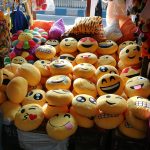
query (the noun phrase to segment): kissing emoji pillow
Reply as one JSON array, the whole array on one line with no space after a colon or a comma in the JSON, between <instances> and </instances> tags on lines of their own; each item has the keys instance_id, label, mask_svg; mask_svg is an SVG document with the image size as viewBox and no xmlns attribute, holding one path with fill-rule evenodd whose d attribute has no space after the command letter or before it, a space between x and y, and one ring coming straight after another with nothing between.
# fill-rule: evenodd
<instances>
[{"instance_id":1,"label":"kissing emoji pillow","mask_svg":"<svg viewBox=\"0 0 150 150\"><path fill-rule=\"evenodd\" d=\"M98 79L97 84L97 91L99 95L111 94L115 94L120 95L122 94L124 89L124 85L123 81L119 75L115 74L106 74L104 75Z\"/></svg>"},{"instance_id":2,"label":"kissing emoji pillow","mask_svg":"<svg viewBox=\"0 0 150 150\"><path fill-rule=\"evenodd\" d=\"M56 115L49 119L46 126L46 129L48 136L56 140L64 140L76 132L78 125L77 127L77 123L74 117L69 113L60 113Z\"/></svg>"},{"instance_id":3,"label":"kissing emoji pillow","mask_svg":"<svg viewBox=\"0 0 150 150\"><path fill-rule=\"evenodd\" d=\"M23 106L22 106L18 112L16 114L14 122L15 126L19 129L23 131L31 131L38 128L41 124L44 119L44 114L41 106L37 104L28 104Z\"/></svg>"}]
</instances>

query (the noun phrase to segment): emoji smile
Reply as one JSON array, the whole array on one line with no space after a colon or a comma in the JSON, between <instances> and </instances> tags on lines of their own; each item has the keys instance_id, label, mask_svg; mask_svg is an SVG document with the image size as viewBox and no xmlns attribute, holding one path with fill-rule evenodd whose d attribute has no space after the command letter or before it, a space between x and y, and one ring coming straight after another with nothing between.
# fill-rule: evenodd
<instances>
[{"instance_id":1,"label":"emoji smile","mask_svg":"<svg viewBox=\"0 0 150 150\"><path fill-rule=\"evenodd\" d=\"M104 48L108 48L114 45L112 44L101 44L103 43L99 44L99 47Z\"/></svg>"},{"instance_id":2,"label":"emoji smile","mask_svg":"<svg viewBox=\"0 0 150 150\"><path fill-rule=\"evenodd\" d=\"M115 84L110 86L104 87L100 87L100 89L104 92L109 94L114 93L118 90L120 86L120 82L119 82Z\"/></svg>"},{"instance_id":3,"label":"emoji smile","mask_svg":"<svg viewBox=\"0 0 150 150\"><path fill-rule=\"evenodd\" d=\"M87 45L83 44L82 44L83 47L88 48L92 47L94 45L92 44Z\"/></svg>"},{"instance_id":4,"label":"emoji smile","mask_svg":"<svg viewBox=\"0 0 150 150\"><path fill-rule=\"evenodd\" d=\"M70 46L70 44L65 44L65 46Z\"/></svg>"},{"instance_id":5,"label":"emoji smile","mask_svg":"<svg viewBox=\"0 0 150 150\"><path fill-rule=\"evenodd\" d=\"M57 68L61 68L65 66L64 64L53 64L53 66Z\"/></svg>"},{"instance_id":6,"label":"emoji smile","mask_svg":"<svg viewBox=\"0 0 150 150\"><path fill-rule=\"evenodd\" d=\"M61 83L65 80L63 79L58 79L60 80L54 80L50 82L52 83Z\"/></svg>"},{"instance_id":7,"label":"emoji smile","mask_svg":"<svg viewBox=\"0 0 150 150\"><path fill-rule=\"evenodd\" d=\"M125 77L131 78L137 76L141 75L139 74L141 73L136 73L138 74L129 75Z\"/></svg>"},{"instance_id":8,"label":"emoji smile","mask_svg":"<svg viewBox=\"0 0 150 150\"><path fill-rule=\"evenodd\" d=\"M150 108L150 103L142 101L137 101L136 100L135 105L139 107L140 106L141 107Z\"/></svg>"},{"instance_id":9,"label":"emoji smile","mask_svg":"<svg viewBox=\"0 0 150 150\"><path fill-rule=\"evenodd\" d=\"M131 59L135 58L135 56L128 56L129 59Z\"/></svg>"},{"instance_id":10,"label":"emoji smile","mask_svg":"<svg viewBox=\"0 0 150 150\"><path fill-rule=\"evenodd\" d=\"M56 90L53 90L53 92L60 94L67 94L64 92L60 92Z\"/></svg>"},{"instance_id":11,"label":"emoji smile","mask_svg":"<svg viewBox=\"0 0 150 150\"><path fill-rule=\"evenodd\" d=\"M144 85L145 84L140 84L132 86L129 88L137 90L141 89Z\"/></svg>"},{"instance_id":12,"label":"emoji smile","mask_svg":"<svg viewBox=\"0 0 150 150\"><path fill-rule=\"evenodd\" d=\"M63 126L67 129L72 129L73 127L72 122L71 124L69 120L66 124L59 126L57 126L53 125L49 120L49 123L51 126L56 128L63 127Z\"/></svg>"},{"instance_id":13,"label":"emoji smile","mask_svg":"<svg viewBox=\"0 0 150 150\"><path fill-rule=\"evenodd\" d=\"M81 67L82 70L88 70L88 68L83 68Z\"/></svg>"},{"instance_id":14,"label":"emoji smile","mask_svg":"<svg viewBox=\"0 0 150 150\"><path fill-rule=\"evenodd\" d=\"M98 119L109 118L114 117L118 117L120 115L116 114L107 114L103 113L103 114L98 115Z\"/></svg>"},{"instance_id":15,"label":"emoji smile","mask_svg":"<svg viewBox=\"0 0 150 150\"><path fill-rule=\"evenodd\" d=\"M113 105L117 103L113 103L109 102L106 100L106 101L109 105Z\"/></svg>"}]
</instances>

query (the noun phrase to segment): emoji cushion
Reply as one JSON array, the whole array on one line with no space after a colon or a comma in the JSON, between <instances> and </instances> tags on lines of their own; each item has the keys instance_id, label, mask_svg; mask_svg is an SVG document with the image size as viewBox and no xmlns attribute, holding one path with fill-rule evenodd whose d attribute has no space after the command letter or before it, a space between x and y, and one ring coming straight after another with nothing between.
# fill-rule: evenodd
<instances>
[{"instance_id":1,"label":"emoji cushion","mask_svg":"<svg viewBox=\"0 0 150 150\"><path fill-rule=\"evenodd\" d=\"M105 74L109 74L107 73L114 74L119 74L117 69L113 66L109 65L102 65L104 66L100 66L97 68L95 73L97 78L98 79Z\"/></svg>"},{"instance_id":2,"label":"emoji cushion","mask_svg":"<svg viewBox=\"0 0 150 150\"><path fill-rule=\"evenodd\" d=\"M141 96L147 98L150 94L150 82L147 78L140 76L136 76L131 78L126 82L125 87L125 92L128 97L137 96Z\"/></svg>"},{"instance_id":3,"label":"emoji cushion","mask_svg":"<svg viewBox=\"0 0 150 150\"><path fill-rule=\"evenodd\" d=\"M87 94L93 96L95 98L97 95L96 85L92 82L89 80L82 78L78 78L74 80L73 85L74 90L79 94Z\"/></svg>"},{"instance_id":4,"label":"emoji cushion","mask_svg":"<svg viewBox=\"0 0 150 150\"><path fill-rule=\"evenodd\" d=\"M127 104L126 100L122 97L114 94L107 94L102 96L101 96L97 99L97 103L98 109L100 109L103 113L110 114L120 114L124 112L127 108Z\"/></svg>"},{"instance_id":5,"label":"emoji cushion","mask_svg":"<svg viewBox=\"0 0 150 150\"><path fill-rule=\"evenodd\" d=\"M128 108L133 114L135 116L140 119L145 120L149 119L150 115L150 101L148 99L138 96L134 96L130 98L129 98L127 102L128 104Z\"/></svg>"},{"instance_id":6,"label":"emoji cushion","mask_svg":"<svg viewBox=\"0 0 150 150\"><path fill-rule=\"evenodd\" d=\"M45 85L48 90L63 89L68 90L69 89L71 85L71 81L69 77L64 75L57 75L53 76L47 79L46 83L45 84Z\"/></svg>"},{"instance_id":7,"label":"emoji cushion","mask_svg":"<svg viewBox=\"0 0 150 150\"><path fill-rule=\"evenodd\" d=\"M41 73L40 73L39 69L37 69L34 65L27 63L22 64L17 70L16 75L16 76L20 76L26 79L27 80L29 85L33 86L37 85L40 81L41 77Z\"/></svg>"},{"instance_id":8,"label":"emoji cushion","mask_svg":"<svg viewBox=\"0 0 150 150\"><path fill-rule=\"evenodd\" d=\"M49 136L54 139L57 140L63 140L67 138L76 132L77 128L77 123L75 119L71 114L67 113L60 113L56 115L49 119L46 126L46 130L48 135Z\"/></svg>"},{"instance_id":9,"label":"emoji cushion","mask_svg":"<svg viewBox=\"0 0 150 150\"><path fill-rule=\"evenodd\" d=\"M134 128L126 121L126 120L122 122L119 127L118 127L120 132L126 136L132 138L138 139L142 139L146 137L146 136L145 132L138 130Z\"/></svg>"},{"instance_id":10,"label":"emoji cushion","mask_svg":"<svg viewBox=\"0 0 150 150\"><path fill-rule=\"evenodd\" d=\"M43 45L39 46L37 49L36 47L35 54L38 59L42 59L47 60L51 59L55 56L56 52L56 51L55 47L54 47L50 45Z\"/></svg>"},{"instance_id":11,"label":"emoji cushion","mask_svg":"<svg viewBox=\"0 0 150 150\"><path fill-rule=\"evenodd\" d=\"M46 102L45 94L46 94L44 90L38 89L34 89L30 91L28 91L28 92L24 99L23 98L22 105L31 104L40 104L38 105L43 106Z\"/></svg>"},{"instance_id":12,"label":"emoji cushion","mask_svg":"<svg viewBox=\"0 0 150 150\"><path fill-rule=\"evenodd\" d=\"M34 66L38 68L41 74L41 76L48 77L51 75L49 68L49 66L51 62L52 61L46 60L36 60L38 61L34 62Z\"/></svg>"},{"instance_id":13,"label":"emoji cushion","mask_svg":"<svg viewBox=\"0 0 150 150\"><path fill-rule=\"evenodd\" d=\"M83 63L87 63L94 64L97 62L97 56L93 53L88 52L86 53L81 53L76 56L75 60L77 64Z\"/></svg>"},{"instance_id":14,"label":"emoji cushion","mask_svg":"<svg viewBox=\"0 0 150 150\"><path fill-rule=\"evenodd\" d=\"M44 114L41 106L37 104L28 104L23 106L22 106L18 112L16 114L14 122L15 126L19 129L23 131L31 131L38 128L41 124L44 119Z\"/></svg>"},{"instance_id":15,"label":"emoji cushion","mask_svg":"<svg viewBox=\"0 0 150 150\"><path fill-rule=\"evenodd\" d=\"M76 39L71 37L66 37L68 38L64 38L62 41L61 39L60 46L60 50L65 53L72 53L77 51L77 40Z\"/></svg>"},{"instance_id":16,"label":"emoji cushion","mask_svg":"<svg viewBox=\"0 0 150 150\"><path fill-rule=\"evenodd\" d=\"M115 67L116 65L116 60L110 55L102 55L104 56L100 56L97 63L97 67L101 66L102 65L110 65Z\"/></svg>"},{"instance_id":17,"label":"emoji cushion","mask_svg":"<svg viewBox=\"0 0 150 150\"><path fill-rule=\"evenodd\" d=\"M92 118L93 117L88 117L81 115L75 111L74 107L72 105L70 109L70 114L73 115L77 122L78 126L85 128L90 128L94 126L94 122Z\"/></svg>"},{"instance_id":18,"label":"emoji cushion","mask_svg":"<svg viewBox=\"0 0 150 150\"><path fill-rule=\"evenodd\" d=\"M69 105L71 103L74 96L73 95L69 90L59 89L55 89L57 90L51 90L47 91L46 96L46 101L47 101L49 105L60 106Z\"/></svg>"},{"instance_id":19,"label":"emoji cushion","mask_svg":"<svg viewBox=\"0 0 150 150\"><path fill-rule=\"evenodd\" d=\"M107 40L103 42L100 42L98 45L98 49L97 50L98 54L101 54L106 55L115 53L118 49L118 47L117 43L111 40Z\"/></svg>"},{"instance_id":20,"label":"emoji cushion","mask_svg":"<svg viewBox=\"0 0 150 150\"><path fill-rule=\"evenodd\" d=\"M20 65L24 63L27 63L26 59L24 57L20 56L17 56L13 58L11 62L16 64L20 64Z\"/></svg>"},{"instance_id":21,"label":"emoji cushion","mask_svg":"<svg viewBox=\"0 0 150 150\"><path fill-rule=\"evenodd\" d=\"M104 75L100 78L98 79L97 84L97 90L99 95L110 94L115 94L120 95L122 94L124 89L124 85L123 81L119 75L115 74L106 74Z\"/></svg>"},{"instance_id":22,"label":"emoji cushion","mask_svg":"<svg viewBox=\"0 0 150 150\"><path fill-rule=\"evenodd\" d=\"M95 77L95 72L96 70L94 66L92 64L88 63L81 63L79 64L75 66L74 66L73 70L73 74L78 78L78 77L83 78L84 78L88 79L93 77L94 75Z\"/></svg>"},{"instance_id":23,"label":"emoji cushion","mask_svg":"<svg viewBox=\"0 0 150 150\"><path fill-rule=\"evenodd\" d=\"M10 101L16 103L21 103L26 95L28 90L28 84L27 80L22 77L16 77L12 79L7 86L6 91L7 96Z\"/></svg>"},{"instance_id":24,"label":"emoji cushion","mask_svg":"<svg viewBox=\"0 0 150 150\"><path fill-rule=\"evenodd\" d=\"M54 75L60 75L58 74L63 75L63 74L66 75L72 73L73 67L71 63L67 60L59 59L52 61L49 66L50 72Z\"/></svg>"},{"instance_id":25,"label":"emoji cushion","mask_svg":"<svg viewBox=\"0 0 150 150\"><path fill-rule=\"evenodd\" d=\"M19 64L11 63L9 64L7 64L4 68L13 73L16 74L17 69L21 66Z\"/></svg>"},{"instance_id":26,"label":"emoji cushion","mask_svg":"<svg viewBox=\"0 0 150 150\"><path fill-rule=\"evenodd\" d=\"M98 43L97 42L94 38L88 37L83 37L85 38L81 38L78 42L77 47L79 51L83 53L86 52L93 52L91 53L95 52L98 47Z\"/></svg>"},{"instance_id":27,"label":"emoji cushion","mask_svg":"<svg viewBox=\"0 0 150 150\"><path fill-rule=\"evenodd\" d=\"M18 111L21 107L19 104L11 102L12 101L6 101L0 105L0 109L3 114L4 121L8 121L9 123L15 119L15 116Z\"/></svg>"},{"instance_id":28,"label":"emoji cushion","mask_svg":"<svg viewBox=\"0 0 150 150\"><path fill-rule=\"evenodd\" d=\"M135 44L133 45L129 45L127 46L123 49L121 51L119 55L119 59L127 66L134 65L140 63L141 57L140 59L141 54L141 50L140 46L139 46Z\"/></svg>"},{"instance_id":29,"label":"emoji cushion","mask_svg":"<svg viewBox=\"0 0 150 150\"><path fill-rule=\"evenodd\" d=\"M110 114L102 113L100 114L95 116L94 121L97 126L104 129L113 129L119 126L124 119L123 114Z\"/></svg>"},{"instance_id":30,"label":"emoji cushion","mask_svg":"<svg viewBox=\"0 0 150 150\"><path fill-rule=\"evenodd\" d=\"M147 131L148 126L146 121L145 120L139 119L133 115L134 114L130 111L128 111L125 113L125 117L128 123L132 125L130 126L134 126L132 127L138 130L145 131Z\"/></svg>"},{"instance_id":31,"label":"emoji cushion","mask_svg":"<svg viewBox=\"0 0 150 150\"><path fill-rule=\"evenodd\" d=\"M96 103L96 99L93 97L89 95L85 94L81 94L77 95L73 98L72 103L72 105L77 113L84 116L89 117L95 116L96 115L98 111Z\"/></svg>"}]
</instances>

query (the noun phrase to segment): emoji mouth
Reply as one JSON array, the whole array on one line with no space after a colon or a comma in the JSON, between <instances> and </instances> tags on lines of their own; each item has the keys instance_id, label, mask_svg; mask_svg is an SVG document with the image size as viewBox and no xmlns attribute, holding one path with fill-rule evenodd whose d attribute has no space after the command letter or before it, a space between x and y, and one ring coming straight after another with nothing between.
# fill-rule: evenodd
<instances>
[{"instance_id":1,"label":"emoji mouth","mask_svg":"<svg viewBox=\"0 0 150 150\"><path fill-rule=\"evenodd\" d=\"M66 124L59 126L57 126L53 125L49 120L49 124L53 127L57 128L64 127L67 129L72 129L73 127L73 126L70 122L69 120Z\"/></svg>"},{"instance_id":2,"label":"emoji mouth","mask_svg":"<svg viewBox=\"0 0 150 150\"><path fill-rule=\"evenodd\" d=\"M51 46L55 46L54 47L58 45L56 44L51 44Z\"/></svg>"},{"instance_id":3,"label":"emoji mouth","mask_svg":"<svg viewBox=\"0 0 150 150\"><path fill-rule=\"evenodd\" d=\"M141 75L139 74L141 73L136 73L138 74L129 75L125 77L131 78L137 76Z\"/></svg>"},{"instance_id":4,"label":"emoji mouth","mask_svg":"<svg viewBox=\"0 0 150 150\"><path fill-rule=\"evenodd\" d=\"M65 46L70 46L72 44L65 44Z\"/></svg>"},{"instance_id":5,"label":"emoji mouth","mask_svg":"<svg viewBox=\"0 0 150 150\"><path fill-rule=\"evenodd\" d=\"M62 64L53 64L54 67L58 68L62 68L66 65Z\"/></svg>"},{"instance_id":6,"label":"emoji mouth","mask_svg":"<svg viewBox=\"0 0 150 150\"><path fill-rule=\"evenodd\" d=\"M120 86L120 82L119 82L115 84L110 86L104 87L100 87L100 89L104 92L109 94L114 93L118 90Z\"/></svg>"},{"instance_id":7,"label":"emoji mouth","mask_svg":"<svg viewBox=\"0 0 150 150\"><path fill-rule=\"evenodd\" d=\"M88 48L92 47L94 45L92 44L87 45L83 44L82 44L83 47Z\"/></svg>"},{"instance_id":8,"label":"emoji mouth","mask_svg":"<svg viewBox=\"0 0 150 150\"><path fill-rule=\"evenodd\" d=\"M66 79L57 79L59 80L54 80L50 82L52 83L61 83Z\"/></svg>"},{"instance_id":9,"label":"emoji mouth","mask_svg":"<svg viewBox=\"0 0 150 150\"><path fill-rule=\"evenodd\" d=\"M137 101L136 100L135 105L139 107L140 106L141 107L150 108L150 103L149 103L142 101Z\"/></svg>"},{"instance_id":10,"label":"emoji mouth","mask_svg":"<svg viewBox=\"0 0 150 150\"><path fill-rule=\"evenodd\" d=\"M56 90L53 90L53 92L60 94L67 94L64 92L60 92Z\"/></svg>"},{"instance_id":11,"label":"emoji mouth","mask_svg":"<svg viewBox=\"0 0 150 150\"><path fill-rule=\"evenodd\" d=\"M129 87L132 89L138 90L142 88L144 86L144 82L143 84L140 84Z\"/></svg>"},{"instance_id":12,"label":"emoji mouth","mask_svg":"<svg viewBox=\"0 0 150 150\"><path fill-rule=\"evenodd\" d=\"M98 115L98 119L109 118L114 117L118 117L120 115L116 114L107 114L103 113L103 114Z\"/></svg>"},{"instance_id":13,"label":"emoji mouth","mask_svg":"<svg viewBox=\"0 0 150 150\"><path fill-rule=\"evenodd\" d=\"M81 67L82 70L88 70L88 68L83 68Z\"/></svg>"},{"instance_id":14,"label":"emoji mouth","mask_svg":"<svg viewBox=\"0 0 150 150\"><path fill-rule=\"evenodd\" d=\"M99 44L99 47L104 48L108 48L114 45L112 44L101 44L103 43Z\"/></svg>"},{"instance_id":15,"label":"emoji mouth","mask_svg":"<svg viewBox=\"0 0 150 150\"><path fill-rule=\"evenodd\" d=\"M117 103L113 103L109 102L106 100L106 103L110 105L113 105Z\"/></svg>"},{"instance_id":16,"label":"emoji mouth","mask_svg":"<svg viewBox=\"0 0 150 150\"><path fill-rule=\"evenodd\" d=\"M3 79L3 80L2 84L5 85L7 85L10 81L10 79Z\"/></svg>"},{"instance_id":17,"label":"emoji mouth","mask_svg":"<svg viewBox=\"0 0 150 150\"><path fill-rule=\"evenodd\" d=\"M128 56L129 59L132 59L136 57L137 56Z\"/></svg>"}]
</instances>

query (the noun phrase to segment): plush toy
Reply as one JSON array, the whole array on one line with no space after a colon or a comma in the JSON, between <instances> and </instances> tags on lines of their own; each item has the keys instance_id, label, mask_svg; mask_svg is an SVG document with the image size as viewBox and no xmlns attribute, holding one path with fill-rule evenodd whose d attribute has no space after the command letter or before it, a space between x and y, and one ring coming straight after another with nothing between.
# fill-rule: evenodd
<instances>
[{"instance_id":1,"label":"plush toy","mask_svg":"<svg viewBox=\"0 0 150 150\"><path fill-rule=\"evenodd\" d=\"M21 108L16 114L14 122L15 126L19 129L23 131L31 131L38 128L41 124L44 119L44 114L41 106L37 104L28 104L21 107Z\"/></svg>"},{"instance_id":2,"label":"plush toy","mask_svg":"<svg viewBox=\"0 0 150 150\"><path fill-rule=\"evenodd\" d=\"M79 94L87 94L93 96L95 99L97 95L96 85L94 83L87 79L82 78L78 78L74 80L73 85L74 90Z\"/></svg>"},{"instance_id":3,"label":"plush toy","mask_svg":"<svg viewBox=\"0 0 150 150\"><path fill-rule=\"evenodd\" d=\"M50 60L51 59L55 56L56 52L56 51L55 47L54 47L50 45L40 45L42 46L37 47L35 51L35 54L38 59Z\"/></svg>"},{"instance_id":4,"label":"plush toy","mask_svg":"<svg viewBox=\"0 0 150 150\"><path fill-rule=\"evenodd\" d=\"M0 91L0 105L7 100L7 97L4 91Z\"/></svg>"},{"instance_id":5,"label":"plush toy","mask_svg":"<svg viewBox=\"0 0 150 150\"><path fill-rule=\"evenodd\" d=\"M147 78L140 76L136 76L131 78L126 82L125 87L125 92L128 97L137 96L141 96L147 98L150 94L150 89L149 91L150 87L150 82Z\"/></svg>"},{"instance_id":6,"label":"plush toy","mask_svg":"<svg viewBox=\"0 0 150 150\"><path fill-rule=\"evenodd\" d=\"M46 96L46 100L50 106L51 105L58 106L62 106L71 104L72 100L74 96L69 90L59 89L55 89L57 90L51 90L47 91Z\"/></svg>"},{"instance_id":7,"label":"plush toy","mask_svg":"<svg viewBox=\"0 0 150 150\"><path fill-rule=\"evenodd\" d=\"M58 40L54 39L50 39L46 41L45 45L50 45L54 47L55 47L57 55L60 51L59 43L60 43Z\"/></svg>"},{"instance_id":8,"label":"plush toy","mask_svg":"<svg viewBox=\"0 0 150 150\"><path fill-rule=\"evenodd\" d=\"M77 64L84 63L89 63L93 65L97 62L98 58L97 60L97 55L93 54L95 53L85 52L87 53L81 53L76 56L75 60Z\"/></svg>"},{"instance_id":9,"label":"plush toy","mask_svg":"<svg viewBox=\"0 0 150 150\"><path fill-rule=\"evenodd\" d=\"M91 53L95 52L98 47L98 45L97 41L93 38L89 37L83 37L85 38L81 38L78 42L77 47L79 51L83 53L84 52L91 52Z\"/></svg>"},{"instance_id":10,"label":"plush toy","mask_svg":"<svg viewBox=\"0 0 150 150\"><path fill-rule=\"evenodd\" d=\"M135 65L141 62L141 49L139 45L135 44L133 45L129 45L122 49L119 55L120 60L127 66L130 66Z\"/></svg>"},{"instance_id":11,"label":"plush toy","mask_svg":"<svg viewBox=\"0 0 150 150\"><path fill-rule=\"evenodd\" d=\"M76 132L78 126L76 121L74 117L69 113L60 113L56 115L49 119L46 126L46 130L48 134L48 136L49 136L54 139L57 140L63 140L67 138Z\"/></svg>"},{"instance_id":12,"label":"plush toy","mask_svg":"<svg viewBox=\"0 0 150 150\"><path fill-rule=\"evenodd\" d=\"M27 80L22 77L16 77L12 79L8 84L6 88L6 93L9 100L14 103L21 103L26 95L28 90L28 84Z\"/></svg>"},{"instance_id":13,"label":"plush toy","mask_svg":"<svg viewBox=\"0 0 150 150\"><path fill-rule=\"evenodd\" d=\"M45 103L42 108L45 116L45 118L49 119L56 115L60 113L67 113L69 110L67 105L62 106L58 106L50 105L47 103Z\"/></svg>"},{"instance_id":14,"label":"plush toy","mask_svg":"<svg viewBox=\"0 0 150 150\"><path fill-rule=\"evenodd\" d=\"M27 63L26 59L24 57L20 56L17 56L12 59L11 63L20 64L20 65L24 63Z\"/></svg>"},{"instance_id":15,"label":"plush toy","mask_svg":"<svg viewBox=\"0 0 150 150\"><path fill-rule=\"evenodd\" d=\"M121 77L124 81L125 84L127 80L133 77L138 76L140 75L141 69L138 67L134 66L130 66L125 68L121 71L120 75Z\"/></svg>"},{"instance_id":16,"label":"plush toy","mask_svg":"<svg viewBox=\"0 0 150 150\"><path fill-rule=\"evenodd\" d=\"M69 61L69 63L70 61L73 66L75 66L76 65L75 58L72 54L61 54L59 57L59 59L65 59Z\"/></svg>"},{"instance_id":17,"label":"plush toy","mask_svg":"<svg viewBox=\"0 0 150 150\"><path fill-rule=\"evenodd\" d=\"M115 94L120 95L122 94L124 89L124 85L123 81L119 75L115 74L106 74L104 75L100 78L99 79L97 82L97 91L99 95L110 94Z\"/></svg>"},{"instance_id":18,"label":"plush toy","mask_svg":"<svg viewBox=\"0 0 150 150\"><path fill-rule=\"evenodd\" d=\"M38 68L41 74L41 76L48 77L52 74L51 73L49 69L49 64L50 66L51 61L47 60L38 60L36 61L35 61L33 65L37 68Z\"/></svg>"},{"instance_id":19,"label":"plush toy","mask_svg":"<svg viewBox=\"0 0 150 150\"><path fill-rule=\"evenodd\" d=\"M17 70L20 66L20 64L10 63L11 64L7 64L4 68L13 73L14 74L16 74Z\"/></svg>"},{"instance_id":20,"label":"plush toy","mask_svg":"<svg viewBox=\"0 0 150 150\"><path fill-rule=\"evenodd\" d=\"M76 39L71 37L67 37L69 38L63 38L65 39L61 40L60 45L60 50L65 53L69 53L69 54L77 51L77 43L78 43Z\"/></svg>"},{"instance_id":21,"label":"plush toy","mask_svg":"<svg viewBox=\"0 0 150 150\"><path fill-rule=\"evenodd\" d=\"M73 67L71 63L67 60L58 59L53 61L52 61L49 66L50 71L52 74L53 75L67 75L71 73L72 73Z\"/></svg>"},{"instance_id":22,"label":"plush toy","mask_svg":"<svg viewBox=\"0 0 150 150\"><path fill-rule=\"evenodd\" d=\"M96 65L98 67L104 65L110 65L115 67L116 65L116 60L110 55L102 55L104 56L100 56Z\"/></svg>"},{"instance_id":23,"label":"plush toy","mask_svg":"<svg viewBox=\"0 0 150 150\"><path fill-rule=\"evenodd\" d=\"M138 130L145 131L146 132L148 128L147 121L140 119L139 119L133 115L132 111L129 111L129 110L125 113L125 117L128 123L132 125L130 126L134 126L132 127Z\"/></svg>"},{"instance_id":24,"label":"plush toy","mask_svg":"<svg viewBox=\"0 0 150 150\"><path fill-rule=\"evenodd\" d=\"M150 101L148 99L138 96L132 96L134 97L130 97L127 102L128 104L128 108L133 114L135 116L140 119L144 120L148 120L150 116L150 109L149 104L150 106Z\"/></svg>"},{"instance_id":25,"label":"plush toy","mask_svg":"<svg viewBox=\"0 0 150 150\"><path fill-rule=\"evenodd\" d=\"M12 123L10 122L14 121L16 113L18 112L21 107L20 104L14 103L10 101L6 101L0 105L1 112L3 113L3 117L5 122L8 123Z\"/></svg>"},{"instance_id":26,"label":"plush toy","mask_svg":"<svg viewBox=\"0 0 150 150\"><path fill-rule=\"evenodd\" d=\"M53 76L49 78L48 79L45 84L45 85L47 89L48 90L50 90L63 89L68 90L70 88L71 84L71 80L68 76L64 75L57 75Z\"/></svg>"},{"instance_id":27,"label":"plush toy","mask_svg":"<svg viewBox=\"0 0 150 150\"><path fill-rule=\"evenodd\" d=\"M107 73L114 74L119 74L117 69L113 66L109 65L101 65L103 66L99 66L96 70L95 75L96 73L97 80L105 74L109 74Z\"/></svg>"},{"instance_id":28,"label":"plush toy","mask_svg":"<svg viewBox=\"0 0 150 150\"><path fill-rule=\"evenodd\" d=\"M103 55L107 55L115 53L118 49L118 47L117 43L111 40L107 40L103 42L101 42L98 44L97 53Z\"/></svg>"},{"instance_id":29,"label":"plush toy","mask_svg":"<svg viewBox=\"0 0 150 150\"><path fill-rule=\"evenodd\" d=\"M122 122L119 127L118 127L120 132L124 135L131 138L138 139L142 139L146 137L146 133L142 131L138 130L134 128L126 121L126 120Z\"/></svg>"},{"instance_id":30,"label":"plush toy","mask_svg":"<svg viewBox=\"0 0 150 150\"><path fill-rule=\"evenodd\" d=\"M70 114L73 115L77 122L78 126L85 128L90 128L94 126L94 122L92 118L81 115L80 114L76 112L75 108L72 106L71 106L70 110Z\"/></svg>"},{"instance_id":31,"label":"plush toy","mask_svg":"<svg viewBox=\"0 0 150 150\"><path fill-rule=\"evenodd\" d=\"M97 106L96 103L96 99L93 97L87 94L78 94L80 95L76 95L72 100L72 105L75 111L79 114L83 116L90 117L95 116L98 112Z\"/></svg>"},{"instance_id":32,"label":"plush toy","mask_svg":"<svg viewBox=\"0 0 150 150\"><path fill-rule=\"evenodd\" d=\"M20 76L24 78L28 81L28 84L32 86L36 86L40 81L41 77L41 73L40 73L39 69L37 69L34 65L27 63L22 64L17 70L16 75L16 76Z\"/></svg>"},{"instance_id":33,"label":"plush toy","mask_svg":"<svg viewBox=\"0 0 150 150\"><path fill-rule=\"evenodd\" d=\"M31 104L40 104L38 105L42 106L46 103L46 99L45 95L46 95L45 91L40 89L34 89L30 91L28 91L28 92L24 98L22 102L22 105Z\"/></svg>"},{"instance_id":34,"label":"plush toy","mask_svg":"<svg viewBox=\"0 0 150 150\"><path fill-rule=\"evenodd\" d=\"M92 64L88 63L81 63L79 64L75 66L74 65L73 72L73 76L74 74L76 78L77 77L78 79L78 77L81 78L89 79L93 77L95 77L95 73L96 69L95 68Z\"/></svg>"}]
</instances>

